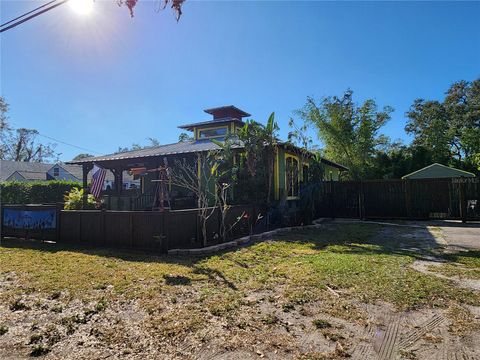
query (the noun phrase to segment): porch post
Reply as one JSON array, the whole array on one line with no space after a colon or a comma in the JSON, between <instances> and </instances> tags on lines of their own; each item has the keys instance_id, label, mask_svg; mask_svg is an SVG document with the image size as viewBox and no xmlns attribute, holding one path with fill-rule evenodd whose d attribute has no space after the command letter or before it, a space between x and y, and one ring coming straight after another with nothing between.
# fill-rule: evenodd
<instances>
[{"instance_id":1,"label":"porch post","mask_svg":"<svg viewBox=\"0 0 480 360\"><path fill-rule=\"evenodd\" d=\"M89 170L88 164L82 164L82 169L83 181L82 185L83 189L82 208L85 210L87 206L88 195L87 182L87 177Z\"/></svg>"},{"instance_id":2,"label":"porch post","mask_svg":"<svg viewBox=\"0 0 480 360\"><path fill-rule=\"evenodd\" d=\"M114 189L118 196L119 195L120 195L122 191L123 187L123 169L119 167L112 169L111 170L114 175Z\"/></svg>"},{"instance_id":3,"label":"porch post","mask_svg":"<svg viewBox=\"0 0 480 360\"><path fill-rule=\"evenodd\" d=\"M118 168L116 171L117 180L116 184L116 188L117 192L119 195L122 193L123 187L123 170L122 168Z\"/></svg>"}]
</instances>

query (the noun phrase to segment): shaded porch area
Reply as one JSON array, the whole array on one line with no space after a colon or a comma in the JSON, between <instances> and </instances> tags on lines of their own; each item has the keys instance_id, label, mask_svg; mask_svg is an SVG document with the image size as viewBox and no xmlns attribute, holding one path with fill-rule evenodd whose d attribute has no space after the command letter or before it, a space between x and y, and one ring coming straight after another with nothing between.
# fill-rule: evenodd
<instances>
[{"instance_id":1,"label":"shaded porch area","mask_svg":"<svg viewBox=\"0 0 480 360\"><path fill-rule=\"evenodd\" d=\"M103 209L121 211L145 211L158 210L161 196L163 199L163 205L166 210L177 210L197 207L195 195L185 189L172 185L168 178L161 175L163 171L180 159L184 161L193 161L195 154L181 154L183 155L157 156L151 156L143 158L127 159L97 160L82 163L84 198L85 205L87 195L90 191L89 174L93 168L94 164L105 169L113 174L114 182L104 186L100 196ZM123 182L127 175L138 182L138 186L131 186L127 188ZM122 154L118 154L120 158Z\"/></svg>"}]
</instances>

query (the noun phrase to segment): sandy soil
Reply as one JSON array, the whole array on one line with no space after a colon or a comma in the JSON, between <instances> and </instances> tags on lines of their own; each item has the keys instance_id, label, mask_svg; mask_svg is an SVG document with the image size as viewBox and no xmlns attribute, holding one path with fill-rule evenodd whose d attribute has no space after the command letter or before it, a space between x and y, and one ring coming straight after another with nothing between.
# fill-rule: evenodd
<instances>
[{"instance_id":1,"label":"sandy soil","mask_svg":"<svg viewBox=\"0 0 480 360\"><path fill-rule=\"evenodd\" d=\"M69 300L68 294L62 293L47 298L26 290L16 309L12 309L12 304L0 303L0 323L8 325L8 331L0 336L0 360L30 359L34 344L48 344L50 351L42 357L46 359L303 359L414 359L467 360L480 359L480 307L456 305L454 315L451 309L425 308L400 313L387 303L366 304L351 300L346 291L327 289L324 299L287 307L278 290L245 293L242 305L232 316L215 316L207 312L196 314L204 320L198 328L194 319L184 315L193 306L190 297L195 288L180 285L176 303L160 303L158 313L148 313L135 301L121 300L113 295L113 288L98 289L106 299L112 299L104 309L97 303L85 303L78 300ZM430 231L413 227L411 232L405 236L424 240L426 248L436 243ZM13 287L21 287L14 273L0 273L0 292ZM445 277L432 271L428 266L439 262L427 259L415 261L413 269L435 276ZM480 290L478 281L461 278L448 278L460 287ZM170 325L171 332L158 332L155 321ZM388 228L380 236L390 236Z\"/></svg>"}]
</instances>

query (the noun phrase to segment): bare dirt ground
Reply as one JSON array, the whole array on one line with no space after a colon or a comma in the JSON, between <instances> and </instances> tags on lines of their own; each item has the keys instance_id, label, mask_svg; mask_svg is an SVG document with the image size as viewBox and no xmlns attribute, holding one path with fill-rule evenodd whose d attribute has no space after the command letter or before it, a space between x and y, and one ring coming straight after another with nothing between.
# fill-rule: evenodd
<instances>
[{"instance_id":1,"label":"bare dirt ground","mask_svg":"<svg viewBox=\"0 0 480 360\"><path fill-rule=\"evenodd\" d=\"M444 252L456 254L448 245L450 235L437 226L424 228L333 223L315 231L307 231L200 260L200 264L182 260L180 266L162 268L162 276L155 272L163 258L152 261L118 261L100 257L98 266L86 255L75 253L78 271L84 271L81 262L114 270L109 281L96 284L92 277L104 276L102 272L91 272L92 281L71 276L72 285L67 277L49 283L47 272L58 266L56 262L61 253L67 266L73 255L65 250L48 254L7 246L16 263L40 256L39 261L29 265L29 272L42 271L42 276L22 274L13 262L0 271L0 359L28 359L37 356L47 359L259 359L416 359L467 360L480 359L480 298L475 279L446 275L434 269L452 263L477 271L476 264L449 261L443 257ZM126 286L127 292L119 292L120 286ZM338 237L346 231L345 241Z\"/></svg>"}]
</instances>

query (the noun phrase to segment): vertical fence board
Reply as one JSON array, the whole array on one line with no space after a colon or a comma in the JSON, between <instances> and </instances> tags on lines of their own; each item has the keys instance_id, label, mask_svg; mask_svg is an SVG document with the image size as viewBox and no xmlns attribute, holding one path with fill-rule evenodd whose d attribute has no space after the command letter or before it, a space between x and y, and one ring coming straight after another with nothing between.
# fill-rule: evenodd
<instances>
[{"instance_id":1,"label":"vertical fence board","mask_svg":"<svg viewBox=\"0 0 480 360\"><path fill-rule=\"evenodd\" d=\"M107 211L105 215L105 245L111 247L130 247L131 243L131 235L129 218L130 218L129 212L117 211L111 212Z\"/></svg>"},{"instance_id":2,"label":"vertical fence board","mask_svg":"<svg viewBox=\"0 0 480 360\"><path fill-rule=\"evenodd\" d=\"M183 248L192 247L201 245L200 241L197 240L197 222L198 210L181 210L168 212L165 221L167 230L166 235L168 238L169 245L172 249L174 247Z\"/></svg>"},{"instance_id":3,"label":"vertical fence board","mask_svg":"<svg viewBox=\"0 0 480 360\"><path fill-rule=\"evenodd\" d=\"M375 219L383 218L428 219L455 219L480 220L480 183L478 179L463 179L394 180L355 181L337 182L329 181L319 183L314 201L316 217L337 217ZM202 246L197 209L189 209L163 212L145 211L57 211L57 228L53 233L59 242L120 248L148 249L163 253L172 248L189 248ZM255 223L256 209L251 205L231 206L226 218L227 228L227 240L249 234L251 225ZM207 239L209 243L220 241L215 235L220 233L219 227L221 215L217 208L207 222ZM9 229L7 236L18 236L15 231Z\"/></svg>"},{"instance_id":4,"label":"vertical fence board","mask_svg":"<svg viewBox=\"0 0 480 360\"><path fill-rule=\"evenodd\" d=\"M166 213L150 212L140 212L138 213L132 213L133 234L132 247L142 249L151 249L159 251L165 250L166 240L164 236L164 218Z\"/></svg>"}]
</instances>

